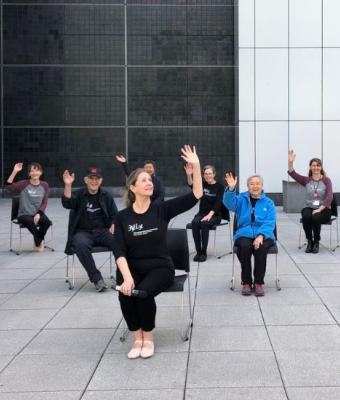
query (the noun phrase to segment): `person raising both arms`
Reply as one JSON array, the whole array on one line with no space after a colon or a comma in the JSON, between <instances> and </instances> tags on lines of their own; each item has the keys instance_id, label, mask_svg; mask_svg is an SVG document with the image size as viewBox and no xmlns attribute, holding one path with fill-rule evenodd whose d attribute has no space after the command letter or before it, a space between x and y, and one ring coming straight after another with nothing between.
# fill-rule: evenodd
<instances>
[{"instance_id":1,"label":"person raising both arms","mask_svg":"<svg viewBox=\"0 0 340 400\"><path fill-rule=\"evenodd\" d=\"M294 168L294 163L296 156L293 149L288 151L288 173L295 181L304 186L306 190L305 195L305 207L301 210L303 228L306 236L307 242L306 253L319 253L319 245L321 229L321 224L329 221L331 217L331 205L333 197L332 182L327 176L323 168L322 161L318 158L312 158L309 163L309 167L308 176L304 176L297 173Z\"/></svg>"},{"instance_id":2,"label":"person raising both arms","mask_svg":"<svg viewBox=\"0 0 340 400\"><path fill-rule=\"evenodd\" d=\"M183 159L193 167L193 179L192 192L163 202L152 202L153 186L151 176L140 168L132 172L127 181L127 190L125 196L125 203L127 208L119 212L116 219L115 242L114 252L118 268L117 273L117 283L120 287L119 299L123 315L129 330L133 333L134 342L132 348L128 354L128 358L132 359L140 357L145 358L151 357L154 353L153 332L155 326L156 308L155 297L172 285L174 278L174 266L167 247L167 232L169 221L174 217L192 208L202 196L203 192L199 161L195 148L185 145L181 150ZM131 297L133 288L147 293L147 298Z\"/></svg>"},{"instance_id":3,"label":"person raising both arms","mask_svg":"<svg viewBox=\"0 0 340 400\"><path fill-rule=\"evenodd\" d=\"M44 245L43 243L47 230L51 226L51 222L45 214L46 206L47 208L49 186L48 183L40 179L43 173L43 168L39 163L35 162L30 163L27 168L29 179L26 179L14 182L16 176L23 168L23 163L16 163L11 174L7 180L7 184L5 188L14 193L20 193L18 216L18 222L28 229L33 236L36 250L41 253L44 249Z\"/></svg>"}]
</instances>

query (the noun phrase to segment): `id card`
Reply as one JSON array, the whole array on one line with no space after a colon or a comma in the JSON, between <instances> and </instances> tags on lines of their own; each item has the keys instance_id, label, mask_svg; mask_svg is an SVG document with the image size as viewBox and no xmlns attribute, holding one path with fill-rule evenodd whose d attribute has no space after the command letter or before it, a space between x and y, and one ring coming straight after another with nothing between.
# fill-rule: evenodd
<instances>
[{"instance_id":1,"label":"id card","mask_svg":"<svg viewBox=\"0 0 340 400\"><path fill-rule=\"evenodd\" d=\"M319 206L320 204L320 200L313 200L313 204L312 202L313 206Z\"/></svg>"}]
</instances>

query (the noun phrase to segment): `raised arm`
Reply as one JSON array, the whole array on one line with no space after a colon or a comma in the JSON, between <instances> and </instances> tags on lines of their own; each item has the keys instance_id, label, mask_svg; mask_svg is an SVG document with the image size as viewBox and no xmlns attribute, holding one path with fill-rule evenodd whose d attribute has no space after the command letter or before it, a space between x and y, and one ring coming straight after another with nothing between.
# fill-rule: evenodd
<instances>
[{"instance_id":1,"label":"raised arm","mask_svg":"<svg viewBox=\"0 0 340 400\"><path fill-rule=\"evenodd\" d=\"M14 166L14 167L10 176L8 177L7 182L8 184L12 184L14 180L14 179L18 172L22 171L23 165L23 163L16 163Z\"/></svg>"},{"instance_id":2,"label":"raised arm","mask_svg":"<svg viewBox=\"0 0 340 400\"><path fill-rule=\"evenodd\" d=\"M193 167L192 165L187 163L187 164L184 165L184 169L186 174L187 180L187 184L191 187L193 184Z\"/></svg>"},{"instance_id":3,"label":"raised arm","mask_svg":"<svg viewBox=\"0 0 340 400\"><path fill-rule=\"evenodd\" d=\"M293 149L292 149L288 151L288 171L291 173L294 169L294 163L296 156L296 154L295 154Z\"/></svg>"},{"instance_id":4,"label":"raised arm","mask_svg":"<svg viewBox=\"0 0 340 400\"><path fill-rule=\"evenodd\" d=\"M196 199L200 199L203 195L203 190L202 179L201 174L200 163L199 159L197 155L195 146L194 145L192 150L189 145L184 145L182 149L181 150L182 154L181 156L188 164L192 165L193 172L192 177L193 182L192 185L192 189L193 193L196 198Z\"/></svg>"},{"instance_id":5,"label":"raised arm","mask_svg":"<svg viewBox=\"0 0 340 400\"><path fill-rule=\"evenodd\" d=\"M122 155L116 155L115 157L116 159L121 165L126 176L129 176L131 171L130 172L129 167L126 158Z\"/></svg>"},{"instance_id":6,"label":"raised arm","mask_svg":"<svg viewBox=\"0 0 340 400\"><path fill-rule=\"evenodd\" d=\"M72 197L72 185L75 179L75 177L74 173L70 174L71 173L67 170L65 170L63 174L64 188L64 196L69 199Z\"/></svg>"}]
</instances>

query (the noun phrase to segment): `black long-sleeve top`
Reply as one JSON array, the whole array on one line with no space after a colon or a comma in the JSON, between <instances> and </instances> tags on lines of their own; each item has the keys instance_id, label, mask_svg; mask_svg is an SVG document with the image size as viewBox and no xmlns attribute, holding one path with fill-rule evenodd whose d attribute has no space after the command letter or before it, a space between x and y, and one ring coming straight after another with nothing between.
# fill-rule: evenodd
<instances>
[{"instance_id":1,"label":"black long-sleeve top","mask_svg":"<svg viewBox=\"0 0 340 400\"><path fill-rule=\"evenodd\" d=\"M173 268L173 264L167 248L167 229L169 221L174 217L192 208L198 201L192 192L191 193L159 203L151 203L149 208L145 213L139 214L134 211L132 207L127 208L119 212L116 218L115 231L115 248L114 252L115 258L124 257L126 258L131 269L143 270L146 271L155 267L166 267Z\"/></svg>"},{"instance_id":2,"label":"black long-sleeve top","mask_svg":"<svg viewBox=\"0 0 340 400\"><path fill-rule=\"evenodd\" d=\"M206 215L211 211L214 211L214 215L221 216L222 201L225 187L221 183L217 182L213 184L209 184L203 180L203 196L200 201L199 210L199 214Z\"/></svg>"},{"instance_id":3,"label":"black long-sleeve top","mask_svg":"<svg viewBox=\"0 0 340 400\"><path fill-rule=\"evenodd\" d=\"M152 178L153 188L153 193L151 197L151 201L154 202L160 202L164 201L165 194L165 190L162 182L156 175L152 175L151 178ZM126 176L129 176L131 172L127 162L123 163L121 163L123 169Z\"/></svg>"}]
</instances>

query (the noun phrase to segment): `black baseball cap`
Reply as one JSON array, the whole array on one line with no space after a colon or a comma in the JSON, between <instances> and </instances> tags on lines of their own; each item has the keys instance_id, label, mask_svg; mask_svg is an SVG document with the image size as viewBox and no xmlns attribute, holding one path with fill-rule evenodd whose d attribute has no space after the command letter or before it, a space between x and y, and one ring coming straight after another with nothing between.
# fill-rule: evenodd
<instances>
[{"instance_id":1,"label":"black baseball cap","mask_svg":"<svg viewBox=\"0 0 340 400\"><path fill-rule=\"evenodd\" d=\"M100 168L94 167L89 167L87 170L86 176L88 177L92 176L96 176L100 178L102 178L102 170Z\"/></svg>"}]
</instances>

